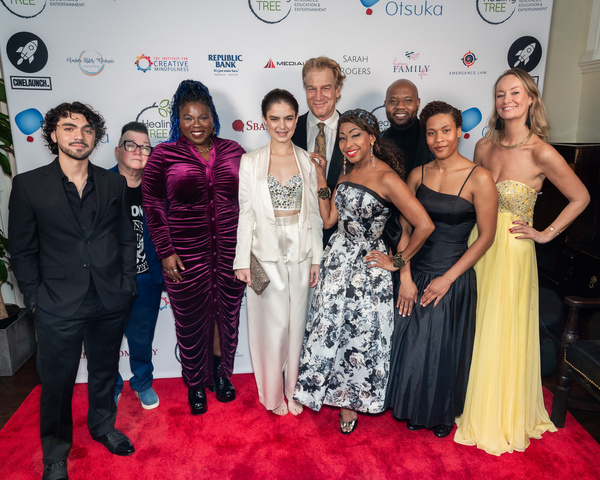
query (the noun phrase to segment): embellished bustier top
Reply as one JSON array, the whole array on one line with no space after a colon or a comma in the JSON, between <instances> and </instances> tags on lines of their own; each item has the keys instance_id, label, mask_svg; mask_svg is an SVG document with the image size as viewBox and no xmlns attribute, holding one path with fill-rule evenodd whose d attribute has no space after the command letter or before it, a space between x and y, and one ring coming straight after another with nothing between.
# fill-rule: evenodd
<instances>
[{"instance_id":1,"label":"embellished bustier top","mask_svg":"<svg viewBox=\"0 0 600 480\"><path fill-rule=\"evenodd\" d=\"M299 173L292 177L283 185L273 176L270 174L267 175L267 182L271 198L272 204L274 210L300 210L302 203L302 196L303 182L302 175Z\"/></svg>"},{"instance_id":2,"label":"embellished bustier top","mask_svg":"<svg viewBox=\"0 0 600 480\"><path fill-rule=\"evenodd\" d=\"M498 212L509 212L518 219L526 222L532 226L534 209L538 194L534 189L520 182L513 180L506 180L496 184L499 195L499 201Z\"/></svg>"}]
</instances>

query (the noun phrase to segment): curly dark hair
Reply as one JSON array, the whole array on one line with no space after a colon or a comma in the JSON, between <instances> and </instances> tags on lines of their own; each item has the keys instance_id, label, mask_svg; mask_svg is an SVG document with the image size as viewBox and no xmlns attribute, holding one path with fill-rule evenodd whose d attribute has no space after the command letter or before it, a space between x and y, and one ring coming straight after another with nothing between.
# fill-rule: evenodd
<instances>
[{"instance_id":1,"label":"curly dark hair","mask_svg":"<svg viewBox=\"0 0 600 480\"><path fill-rule=\"evenodd\" d=\"M289 105L294 111L297 115L299 111L299 105L297 101L293 95L288 90L276 88L268 92L263 99L261 104L261 108L262 116L266 118L267 112L273 104L280 103L284 103Z\"/></svg>"},{"instance_id":2,"label":"curly dark hair","mask_svg":"<svg viewBox=\"0 0 600 480\"><path fill-rule=\"evenodd\" d=\"M70 103L64 102L47 112L42 123L42 136L53 155L58 155L58 144L52 140L51 135L56 129L61 118L69 118L73 114L83 115L95 131L95 137L94 148L97 147L101 139L105 135L106 131L104 118L97 112L93 110L90 106L77 101Z\"/></svg>"},{"instance_id":3,"label":"curly dark hair","mask_svg":"<svg viewBox=\"0 0 600 480\"><path fill-rule=\"evenodd\" d=\"M462 128L462 116L461 111L446 102L440 101L431 101L423 109L420 116L420 124L422 128L426 128L427 120L433 116L440 114L446 114L451 116L455 123L457 128Z\"/></svg>"},{"instance_id":4,"label":"curly dark hair","mask_svg":"<svg viewBox=\"0 0 600 480\"><path fill-rule=\"evenodd\" d=\"M182 108L185 104L192 102L199 102L210 108L215 129L215 135L218 135L220 131L220 123L213 100L208 88L201 82L193 80L184 80L179 85L173 97L171 107L171 127L168 142L176 141L180 136L179 116Z\"/></svg>"},{"instance_id":5,"label":"curly dark hair","mask_svg":"<svg viewBox=\"0 0 600 480\"><path fill-rule=\"evenodd\" d=\"M373 114L363 109L355 109L344 112L339 118L337 135L339 136L340 126L344 123L352 123L369 134L374 135L376 139L373 148L373 153L375 157L381 160L391 167L403 180L407 178L404 166L404 157L402 151L391 141L380 138L379 122ZM352 168L351 162L347 168Z\"/></svg>"}]
</instances>

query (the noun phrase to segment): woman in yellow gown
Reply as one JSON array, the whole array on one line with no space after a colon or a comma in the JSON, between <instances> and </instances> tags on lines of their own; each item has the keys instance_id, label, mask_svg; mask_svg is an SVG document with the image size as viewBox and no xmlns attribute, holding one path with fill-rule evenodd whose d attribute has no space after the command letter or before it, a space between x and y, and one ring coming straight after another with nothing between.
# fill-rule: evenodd
<instances>
[{"instance_id":1,"label":"woman in yellow gown","mask_svg":"<svg viewBox=\"0 0 600 480\"><path fill-rule=\"evenodd\" d=\"M490 120L488 133L476 144L474 162L490 170L498 188L499 198L497 229L494 244L475 265L478 293L475 341L464 412L457 420L458 427L453 440L464 445L474 445L494 455L527 449L530 438L540 438L545 431L556 431L543 404L540 369L537 265L535 255L535 243L547 243L565 229L589 204L589 195L585 187L556 150L545 141L550 130L539 90L530 75L521 69L511 69L501 75L494 86L495 108ZM532 226L534 205L545 178L553 183L569 202L552 223L542 231L535 230ZM478 237L474 230L470 241Z\"/></svg>"}]
</instances>

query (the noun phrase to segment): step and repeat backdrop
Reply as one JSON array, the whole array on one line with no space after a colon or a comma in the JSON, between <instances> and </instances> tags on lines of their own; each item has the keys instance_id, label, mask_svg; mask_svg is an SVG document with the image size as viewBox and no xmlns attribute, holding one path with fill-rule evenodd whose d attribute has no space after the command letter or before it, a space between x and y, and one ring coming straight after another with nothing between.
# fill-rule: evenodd
<instances>
[{"instance_id":1,"label":"step and repeat backdrop","mask_svg":"<svg viewBox=\"0 0 600 480\"><path fill-rule=\"evenodd\" d=\"M498 76L511 66L527 69L543 89L552 6L552 0L215 0L211 1L181 0L0 0L0 57L6 85L18 173L49 163L53 159L41 138L40 123L46 111L64 101L78 100L89 104L105 117L109 131L91 157L93 162L108 169L115 164L114 151L122 125L134 119L147 124L154 145L167 139L169 130L170 100L180 81L191 78L205 82L213 96L221 122L221 137L237 140L248 152L270 141L261 120L260 103L265 93L275 87L289 89L298 99L303 114L307 110L301 76L304 60L324 54L339 62L346 77L338 109L363 108L376 114L382 130L388 127L383 103L387 86L398 78L408 78L418 86L422 107L431 100L445 100L463 111L463 134L459 148L462 154L471 159L475 143L483 136L493 104L492 86ZM154 343L155 377L181 376L169 298L164 293ZM243 307L235 372L251 372L245 311ZM127 341L123 339L121 369L125 379L130 378ZM86 381L86 364L83 352L78 381Z\"/></svg>"}]
</instances>

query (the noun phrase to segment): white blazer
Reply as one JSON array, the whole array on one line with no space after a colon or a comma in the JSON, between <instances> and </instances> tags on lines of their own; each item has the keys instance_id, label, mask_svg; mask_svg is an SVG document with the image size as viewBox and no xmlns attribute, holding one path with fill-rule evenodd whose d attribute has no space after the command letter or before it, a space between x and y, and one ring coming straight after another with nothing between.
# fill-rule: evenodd
<instances>
[{"instance_id":1,"label":"white blazer","mask_svg":"<svg viewBox=\"0 0 600 480\"><path fill-rule=\"evenodd\" d=\"M250 252L254 254L259 261L275 262L279 260L278 243L274 211L267 182L267 177L270 161L270 142L269 144L242 156L239 173L239 221L237 235L236 253L233 265L234 270L250 267ZM297 164L303 180L302 202L299 217L299 262L311 258L311 264L319 264L322 256L322 221L318 205L316 172L306 151L294 145L294 152Z\"/></svg>"}]
</instances>

